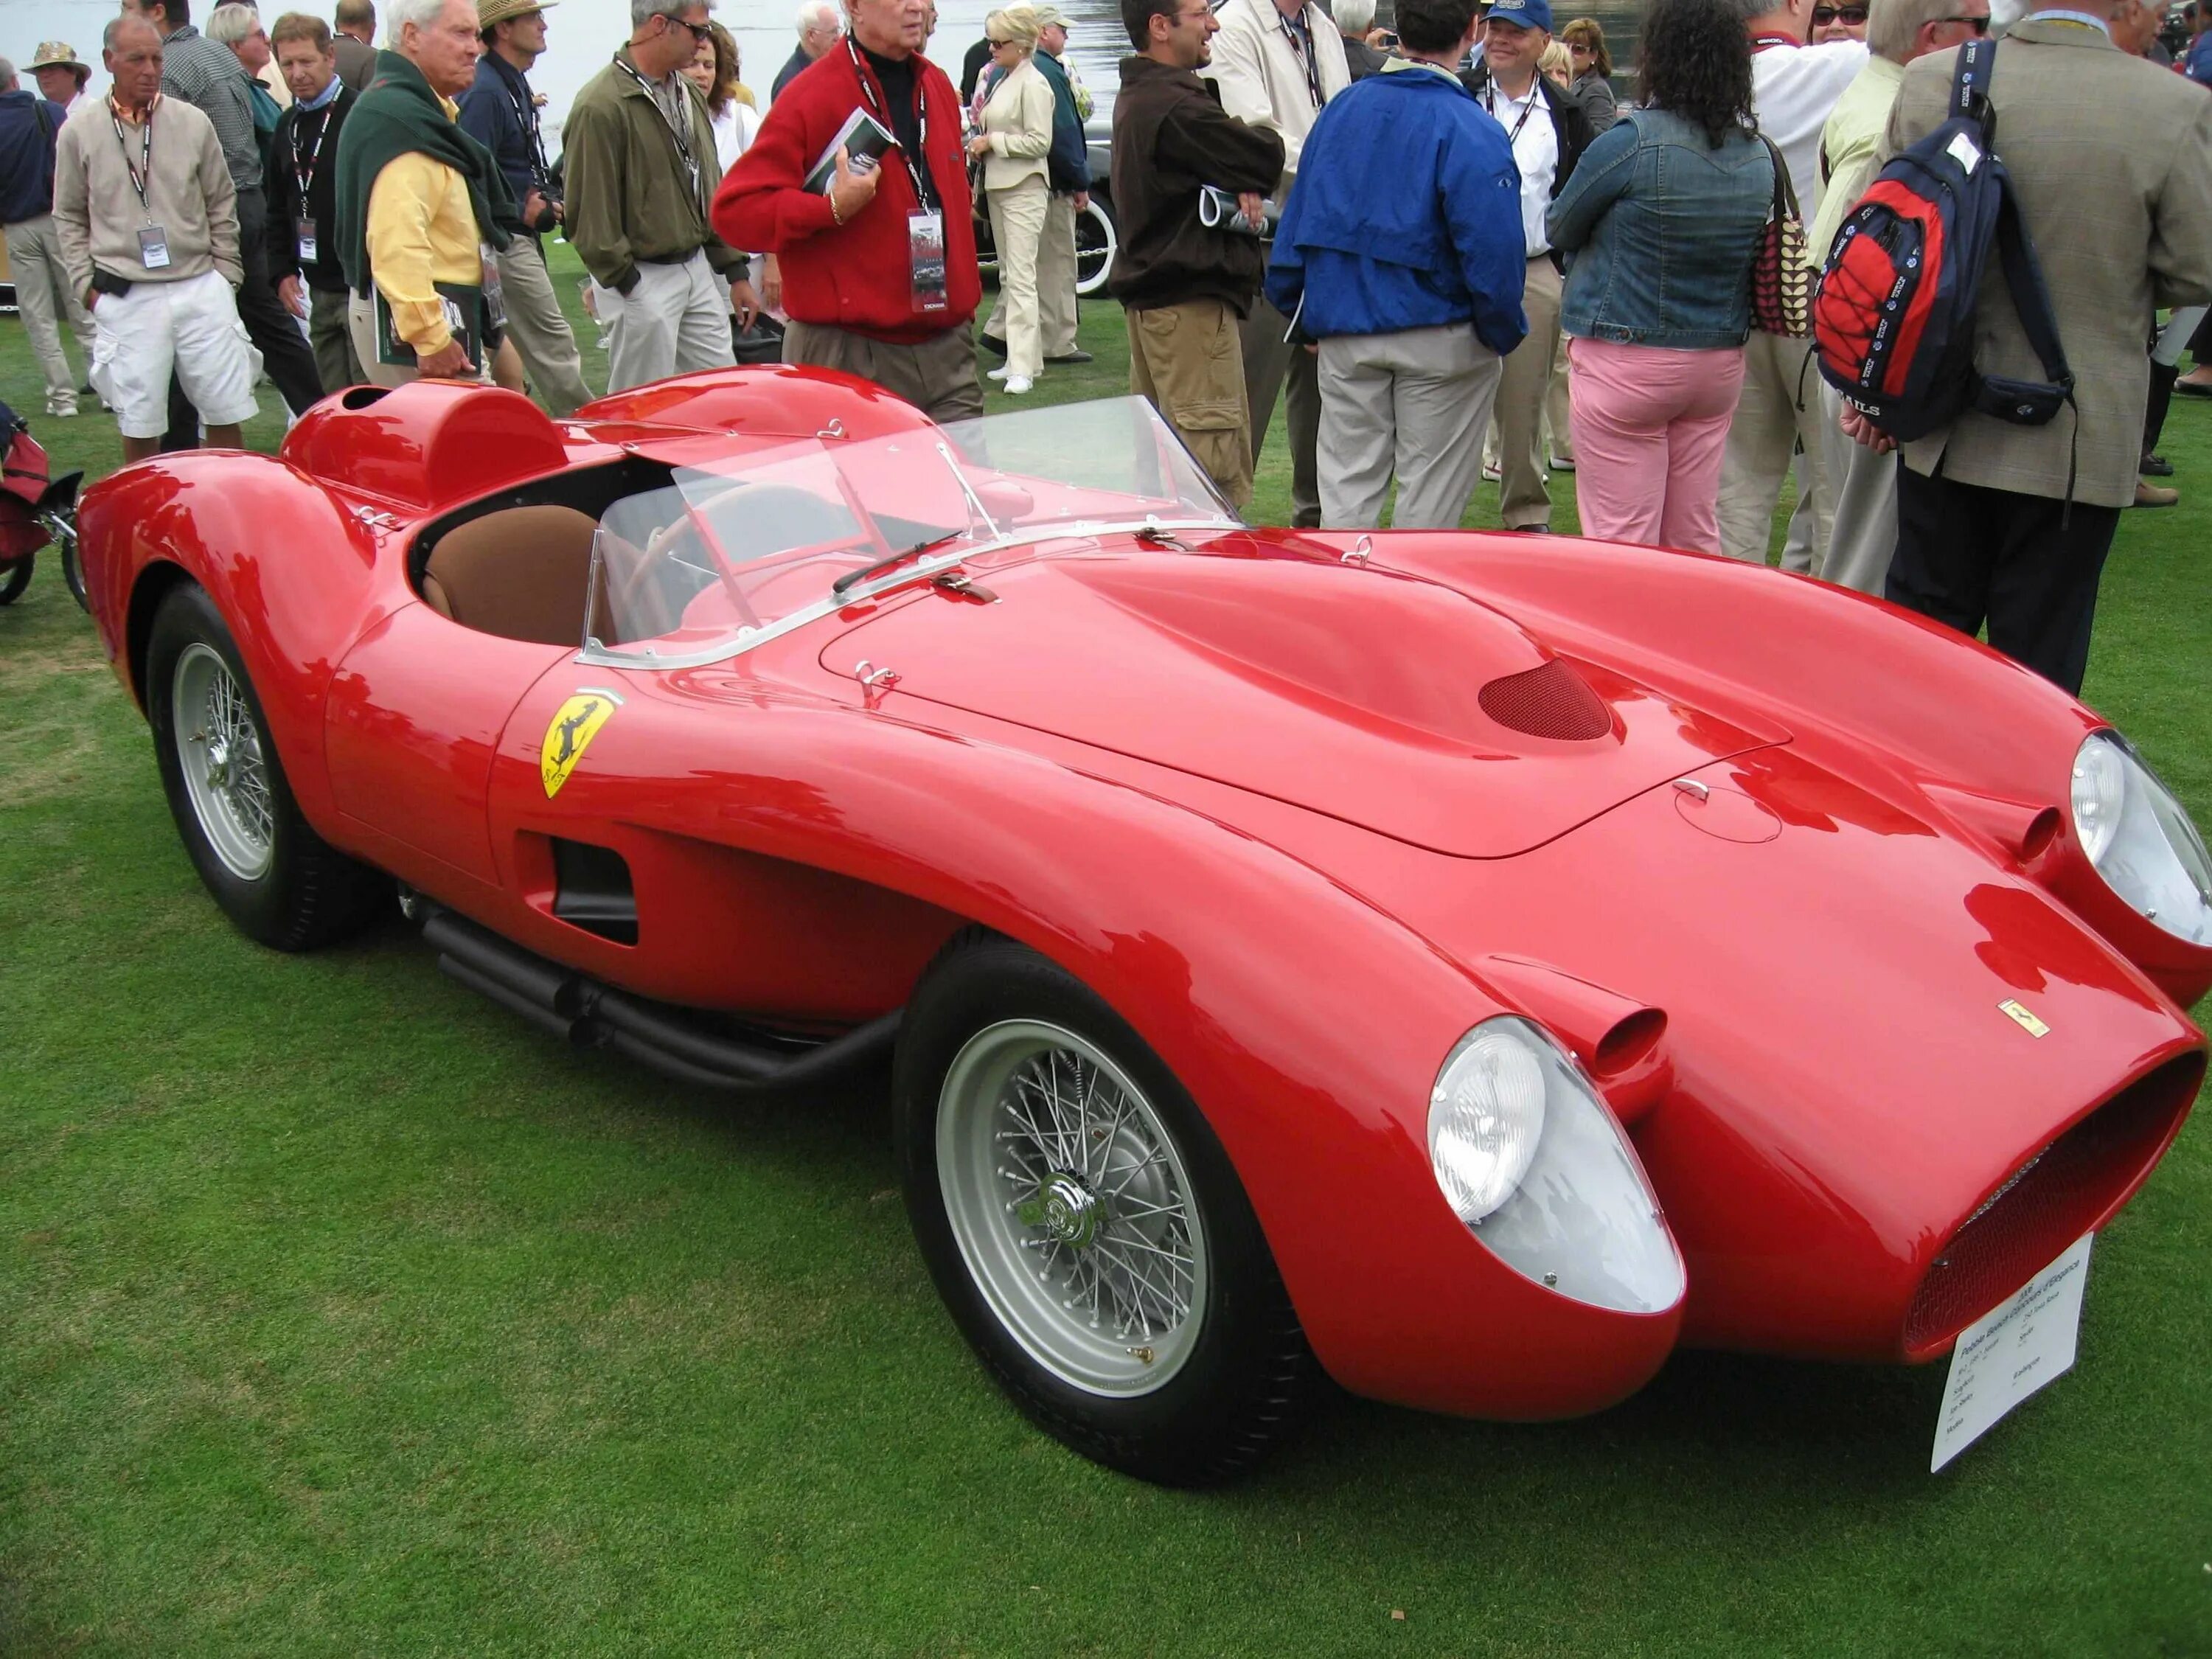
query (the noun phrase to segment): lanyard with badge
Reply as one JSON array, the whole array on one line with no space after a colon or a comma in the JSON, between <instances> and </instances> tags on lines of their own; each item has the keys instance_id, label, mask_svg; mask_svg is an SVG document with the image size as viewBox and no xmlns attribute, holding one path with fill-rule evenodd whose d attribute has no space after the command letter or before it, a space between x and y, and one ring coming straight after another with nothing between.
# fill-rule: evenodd
<instances>
[{"instance_id":1,"label":"lanyard with badge","mask_svg":"<svg viewBox=\"0 0 2212 1659\"><path fill-rule=\"evenodd\" d=\"M635 68L618 57L614 60L617 66L630 77L646 94L666 125L686 170L691 198L696 203L700 195L700 167L690 138L669 112L653 86Z\"/></svg>"},{"instance_id":2,"label":"lanyard with badge","mask_svg":"<svg viewBox=\"0 0 2212 1659\"><path fill-rule=\"evenodd\" d=\"M1515 145L1539 103L1542 101L1540 86L1532 80L1527 101L1508 137L1510 148ZM1497 82L1493 76L1489 86L1488 112L1496 118L1496 105L1498 91Z\"/></svg>"},{"instance_id":3,"label":"lanyard with badge","mask_svg":"<svg viewBox=\"0 0 2212 1659\"><path fill-rule=\"evenodd\" d=\"M150 155L155 106L150 101L144 112L140 161L134 166L130 156L123 124L113 100L110 100L111 121L132 188L141 204L146 223L137 233L141 265L151 271L167 268L172 262L164 229L152 220L149 195L150 182Z\"/></svg>"},{"instance_id":4,"label":"lanyard with badge","mask_svg":"<svg viewBox=\"0 0 2212 1659\"><path fill-rule=\"evenodd\" d=\"M1303 11L1296 24L1278 12L1278 22L1304 74L1310 99L1316 110L1319 110L1324 102L1318 65Z\"/></svg>"},{"instance_id":5,"label":"lanyard with badge","mask_svg":"<svg viewBox=\"0 0 2212 1659\"><path fill-rule=\"evenodd\" d=\"M944 219L927 173L928 97L918 70L915 78L918 158L907 153L903 143L898 146L916 194L917 208L908 215L911 301L915 310L926 313L948 309L948 271ZM878 100L874 85L848 33L844 41L870 112L895 131L887 106Z\"/></svg>"},{"instance_id":6,"label":"lanyard with badge","mask_svg":"<svg viewBox=\"0 0 2212 1659\"><path fill-rule=\"evenodd\" d=\"M335 98L319 112L304 111L295 118L290 137L291 161L296 186L298 211L295 218L299 262L304 266L317 263L319 246L316 222L309 212L309 194L322 145L331 123ZM300 130L307 114L319 113L322 118L315 131L313 145L303 152Z\"/></svg>"}]
</instances>

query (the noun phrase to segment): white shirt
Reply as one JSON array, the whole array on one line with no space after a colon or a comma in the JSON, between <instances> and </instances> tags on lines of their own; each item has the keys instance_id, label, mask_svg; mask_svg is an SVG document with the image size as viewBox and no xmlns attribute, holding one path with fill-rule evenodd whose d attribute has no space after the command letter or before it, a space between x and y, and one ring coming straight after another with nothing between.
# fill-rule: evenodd
<instances>
[{"instance_id":1,"label":"white shirt","mask_svg":"<svg viewBox=\"0 0 2212 1659\"><path fill-rule=\"evenodd\" d=\"M1780 149L1787 167L1802 222L1809 224L1817 212L1821 192L1818 157L1821 133L1837 101L1867 63L1870 52L1863 42L1841 40L1806 46L1755 45L1753 64L1753 109L1762 132Z\"/></svg>"},{"instance_id":2,"label":"white shirt","mask_svg":"<svg viewBox=\"0 0 2212 1659\"><path fill-rule=\"evenodd\" d=\"M1510 138L1521 179L1521 204L1528 257L1534 258L1550 251L1545 227L1560 159L1556 132L1541 91L1541 75L1534 76L1523 98L1514 100L1492 78L1479 100L1500 124Z\"/></svg>"},{"instance_id":3,"label":"white shirt","mask_svg":"<svg viewBox=\"0 0 2212 1659\"><path fill-rule=\"evenodd\" d=\"M714 139L719 170L726 173L741 155L750 146L758 131L762 118L757 112L733 97L727 102L720 117L710 116L710 125Z\"/></svg>"}]
</instances>

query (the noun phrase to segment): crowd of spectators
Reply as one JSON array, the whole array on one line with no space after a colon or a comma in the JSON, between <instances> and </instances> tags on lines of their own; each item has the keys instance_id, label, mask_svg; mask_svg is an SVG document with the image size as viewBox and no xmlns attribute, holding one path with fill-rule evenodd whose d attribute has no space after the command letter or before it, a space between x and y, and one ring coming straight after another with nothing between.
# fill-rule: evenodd
<instances>
[{"instance_id":1,"label":"crowd of spectators","mask_svg":"<svg viewBox=\"0 0 2212 1659\"><path fill-rule=\"evenodd\" d=\"M941 421L980 415L981 349L1016 396L1052 366L1089 362L1077 336L1077 222L1110 181L1120 247L1107 291L1124 308L1131 376L1228 500L1247 502L1276 403L1285 404L1293 523L1307 528L1450 527L1466 513L1488 450L1505 529L1546 532L1553 477L1577 471L1583 533L1764 561L1784 482L1796 468L1784 567L1893 599L1992 642L2061 684L2078 686L2101 571L2122 508L2176 500L2156 452L2168 398L2212 394L2212 18L2185 7L2178 27L2142 0L2050 0L2008 20L1990 95L2022 220L2046 273L2073 380L2071 405L2048 426L2020 427L1976 410L1901 449L1818 372L1808 336L1757 326L1753 269L1784 218L1804 225L1817 264L1881 166L1947 115L1960 46L1991 33L1990 0L1653 0L1624 77L1595 20L1568 21L1554 38L1550 0L1396 0L1394 28L1376 27L1375 0L1121 0L1130 52L1112 119L1112 179L1093 180L1085 125L1091 104L1067 54L1068 17L1051 4L1006 6L988 17L957 88L924 51L937 24L932 0L808 0L763 109L711 0L631 0L629 36L574 100L550 158L532 72L558 0L338 0L332 18L219 4L194 28L190 0L125 0L101 40L106 99L87 100L89 64L50 41L27 66L36 90L0 61L0 211L25 326L56 417L94 397L115 412L127 455L235 440L264 376L294 416L338 387L449 376L532 392L557 417L592 397L544 252L563 235L588 272L612 391L759 355L839 369L886 387ZM2013 375L2038 365L1992 274L1978 365ZM995 263L996 307L977 330L981 257ZM64 346L73 334L88 362L81 384Z\"/></svg>"}]
</instances>

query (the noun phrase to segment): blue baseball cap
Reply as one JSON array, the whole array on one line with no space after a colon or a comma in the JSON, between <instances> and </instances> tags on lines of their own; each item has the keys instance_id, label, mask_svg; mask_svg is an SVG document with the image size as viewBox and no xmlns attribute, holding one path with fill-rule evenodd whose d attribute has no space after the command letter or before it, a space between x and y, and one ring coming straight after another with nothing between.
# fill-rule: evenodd
<instances>
[{"instance_id":1,"label":"blue baseball cap","mask_svg":"<svg viewBox=\"0 0 2212 1659\"><path fill-rule=\"evenodd\" d=\"M1547 0L1494 0L1485 14L1485 21L1502 21L1523 29L1538 29L1549 33L1552 27L1552 12Z\"/></svg>"}]
</instances>

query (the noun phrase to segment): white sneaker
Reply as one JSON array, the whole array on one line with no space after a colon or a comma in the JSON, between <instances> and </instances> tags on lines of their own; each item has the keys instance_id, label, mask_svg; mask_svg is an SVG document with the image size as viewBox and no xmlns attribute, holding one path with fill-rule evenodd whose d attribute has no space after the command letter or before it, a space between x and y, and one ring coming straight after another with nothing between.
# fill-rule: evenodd
<instances>
[{"instance_id":1,"label":"white sneaker","mask_svg":"<svg viewBox=\"0 0 2212 1659\"><path fill-rule=\"evenodd\" d=\"M46 399L46 413L50 418L61 419L75 418L79 410L75 395L59 395L50 393Z\"/></svg>"},{"instance_id":2,"label":"white sneaker","mask_svg":"<svg viewBox=\"0 0 2212 1659\"><path fill-rule=\"evenodd\" d=\"M1003 389L1010 395L1022 395L1032 390L1033 381L1030 377L1009 374L1003 381Z\"/></svg>"},{"instance_id":3,"label":"white sneaker","mask_svg":"<svg viewBox=\"0 0 2212 1659\"><path fill-rule=\"evenodd\" d=\"M1008 378L1009 368L1003 364L987 372L987 378L1001 382Z\"/></svg>"}]
</instances>

